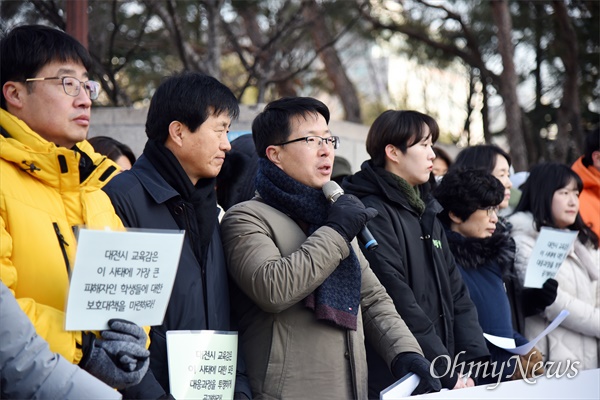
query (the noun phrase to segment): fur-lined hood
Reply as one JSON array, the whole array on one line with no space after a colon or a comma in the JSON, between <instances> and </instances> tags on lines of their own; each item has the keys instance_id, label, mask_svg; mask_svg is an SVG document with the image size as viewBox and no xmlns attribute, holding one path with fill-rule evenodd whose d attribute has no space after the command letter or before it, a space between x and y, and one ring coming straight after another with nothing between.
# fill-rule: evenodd
<instances>
[{"instance_id":1,"label":"fur-lined hood","mask_svg":"<svg viewBox=\"0 0 600 400\"><path fill-rule=\"evenodd\" d=\"M510 269L515 257L515 245L513 240L510 236L508 227L499 222L496 230L492 236L484 239L474 238L467 238L456 232L451 231L447 227L446 232L450 248L457 263L464 268L476 268L496 262L501 266L503 273Z\"/></svg>"}]
</instances>

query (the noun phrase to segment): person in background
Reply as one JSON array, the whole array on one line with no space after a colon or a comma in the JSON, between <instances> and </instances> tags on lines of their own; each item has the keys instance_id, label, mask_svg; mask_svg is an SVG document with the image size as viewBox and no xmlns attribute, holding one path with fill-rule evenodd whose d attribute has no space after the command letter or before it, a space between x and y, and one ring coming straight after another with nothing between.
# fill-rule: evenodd
<instances>
[{"instance_id":1,"label":"person in background","mask_svg":"<svg viewBox=\"0 0 600 400\"><path fill-rule=\"evenodd\" d=\"M170 387L167 351L166 332L172 330L207 330L230 331L230 314L227 273L219 229L215 182L231 146L227 137L231 122L239 113L239 106L233 93L215 78L199 73L186 72L166 78L153 94L146 122L147 141L143 153L131 169L118 175L104 188L126 226L136 228L185 230L185 238L170 300L162 325L153 327L150 334L152 339L150 368L166 392ZM239 368L235 383L236 398L252 398L247 379L243 374L243 361L238 356Z\"/></svg>"},{"instance_id":2,"label":"person in background","mask_svg":"<svg viewBox=\"0 0 600 400\"><path fill-rule=\"evenodd\" d=\"M580 214L585 223L593 230L596 235L600 237L600 131L597 127L593 132L588 133L585 139L584 153L571 167L579 176L584 184L580 194Z\"/></svg>"},{"instance_id":3,"label":"person in background","mask_svg":"<svg viewBox=\"0 0 600 400\"><path fill-rule=\"evenodd\" d=\"M218 204L226 211L232 206L240 202L251 199L255 194L255 178L258 168L258 158L251 134L246 134L234 139L231 143L231 150L228 152L222 167L216 180L216 189Z\"/></svg>"},{"instance_id":4,"label":"person in background","mask_svg":"<svg viewBox=\"0 0 600 400\"><path fill-rule=\"evenodd\" d=\"M0 115L0 170L3 174L0 189L0 256L2 281L10 290L35 327L36 332L49 344L51 350L110 385L123 391L124 396L135 397L142 389L156 398L163 394L151 373L146 373L148 366L147 336L142 328L130 322L119 320L108 321L110 328L97 335L91 332L64 331L65 308L70 276L77 248L74 228L81 225L91 228L123 229L122 225L102 187L118 170L117 165L94 151L85 139L89 130L91 102L99 96L100 84L90 79L88 71L92 64L90 53L76 40L60 30L42 26L28 25L14 28L0 40L0 76L2 91ZM126 352L132 357L121 357Z\"/></svg>"},{"instance_id":5,"label":"person in background","mask_svg":"<svg viewBox=\"0 0 600 400\"><path fill-rule=\"evenodd\" d=\"M334 162L331 176L331 180L341 185L345 177L352 175L352 171L350 163L347 159L341 156L334 156Z\"/></svg>"},{"instance_id":6,"label":"person in background","mask_svg":"<svg viewBox=\"0 0 600 400\"><path fill-rule=\"evenodd\" d=\"M503 201L499 205L499 216L497 224L497 229L499 233L506 231L510 234L511 226L502 215L503 211L507 209L511 198L512 183L510 179L511 156L499 147L494 145L479 145L463 149L457 156L451 169L479 169L487 172L497 178L505 188ZM553 280L548 280L541 289L533 288L523 288L515 270L513 261L509 266L509 270L503 275L507 293L511 306L513 321L513 327L524 336L525 318L542 312L546 306L552 303L556 297L557 289L557 283ZM512 255L513 260L515 247L514 240L511 239Z\"/></svg>"},{"instance_id":7,"label":"person in background","mask_svg":"<svg viewBox=\"0 0 600 400\"><path fill-rule=\"evenodd\" d=\"M46 342L36 334L35 329L28 318L21 309L11 292L1 280L0 283L0 399L23 399L28 398L51 399L81 398L92 399L122 399L120 393L77 366L72 364L59 354L53 353Z\"/></svg>"},{"instance_id":8,"label":"person in background","mask_svg":"<svg viewBox=\"0 0 600 400\"><path fill-rule=\"evenodd\" d=\"M513 328L510 304L504 286L503 276L511 271L514 256L510 236L506 230L496 230L498 207L504 198L504 188L500 181L486 171L473 169L458 170L454 169L446 175L434 192L435 196L444 209L439 216L446 230L449 245L468 290L471 299L476 307L479 321L484 333L514 340L517 347L526 344L527 340ZM520 377L520 371L514 359L513 354L488 342L492 362L496 365L495 373L504 372L501 377L491 375L480 378L479 384L492 383ZM521 357L523 369L529 373L528 378L532 377L535 363L542 360L541 353L534 348L531 352ZM538 369L536 374L542 373L544 369Z\"/></svg>"},{"instance_id":9,"label":"person in background","mask_svg":"<svg viewBox=\"0 0 600 400\"><path fill-rule=\"evenodd\" d=\"M435 155L431 147L439 135L438 126L434 119L420 112L388 110L375 120L367 136L367 151L372 158L363 163L360 171L344 180L345 193L355 194L368 207L376 208L378 215L367 225L380 246L374 251L362 250L372 269L394 302L395 307L418 341L427 359L432 362L439 356L458 357L458 362L487 360L489 355L477 318L477 314L447 244L443 228L436 216L442 208L430 195L422 196L421 187L428 185ZM380 356L367 347L369 370L369 394L372 398L394 381ZM461 379L447 363L448 358L440 357L434 365L444 388L451 389L475 385L472 378Z\"/></svg>"},{"instance_id":10,"label":"person in background","mask_svg":"<svg viewBox=\"0 0 600 400\"><path fill-rule=\"evenodd\" d=\"M135 162L136 158L133 152L129 146L110 137L104 136L95 136L87 140L93 146L95 151L106 156L120 166L122 171L129 170Z\"/></svg>"},{"instance_id":11,"label":"person in background","mask_svg":"<svg viewBox=\"0 0 600 400\"><path fill-rule=\"evenodd\" d=\"M546 361L561 362L563 366L579 362L577 370L599 368L598 344L600 337L600 291L598 285L598 279L600 272L598 245L598 237L583 221L579 213L579 194L584 185L578 175L565 165L557 163L542 163L533 167L527 180L522 186L522 196L515 213L508 218L513 227L511 233L517 245L517 255L515 263L519 278L523 283L528 262L541 228L546 227L557 229L576 231L578 236L559 269L555 279L559 283L556 299L539 314L526 318L525 337L532 338L536 336L565 308L571 314L553 331L537 344Z\"/></svg>"},{"instance_id":12,"label":"person in background","mask_svg":"<svg viewBox=\"0 0 600 400\"><path fill-rule=\"evenodd\" d=\"M436 157L433 161L433 167L432 171L433 175L438 179L435 180L439 181L448 171L452 164L452 159L446 151L441 148L437 146L433 146L433 150L436 156Z\"/></svg>"},{"instance_id":13,"label":"person in background","mask_svg":"<svg viewBox=\"0 0 600 400\"><path fill-rule=\"evenodd\" d=\"M238 289L232 291L232 306L239 319L242 350L246 357L252 390L256 398L297 399L367 399L367 368L364 345L366 339L378 350L397 379L412 371L422 379L415 393L440 390L439 381L430 375L428 361L424 359L419 346L360 252L355 237L376 211L364 207L354 196L342 195L332 205L324 195L321 188L329 182L339 137L332 136L328 127L329 109L321 102L313 98L297 97L272 101L255 119L252 126L253 137L260 160L256 186L259 196L230 208L222 219L221 227L230 276Z\"/></svg>"},{"instance_id":14,"label":"person in background","mask_svg":"<svg viewBox=\"0 0 600 400\"><path fill-rule=\"evenodd\" d=\"M511 194L509 202L509 206L505 210L504 215L508 215L512 214L515 208L520 200L522 192L520 188L522 184L526 181L529 175L529 171L520 171L510 175L510 179L512 184L511 190Z\"/></svg>"}]
</instances>

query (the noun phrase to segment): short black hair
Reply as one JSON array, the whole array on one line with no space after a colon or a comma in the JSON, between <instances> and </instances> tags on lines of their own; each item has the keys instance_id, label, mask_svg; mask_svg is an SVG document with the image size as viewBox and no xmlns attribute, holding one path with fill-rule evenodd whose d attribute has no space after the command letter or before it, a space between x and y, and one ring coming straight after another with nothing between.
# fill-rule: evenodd
<instances>
[{"instance_id":1,"label":"short black hair","mask_svg":"<svg viewBox=\"0 0 600 400\"><path fill-rule=\"evenodd\" d=\"M445 150L440 147L437 146L433 146L433 150L436 156L436 158L443 160L446 164L449 169L453 163L451 156Z\"/></svg>"},{"instance_id":2,"label":"short black hair","mask_svg":"<svg viewBox=\"0 0 600 400\"><path fill-rule=\"evenodd\" d=\"M463 221L466 221L476 210L497 206L504 200L504 188L502 184L499 180L489 173L480 169L454 169L447 173L438 185L434 191L434 195L444 210L438 215L444 224L450 227L450 222L449 213L451 212Z\"/></svg>"},{"instance_id":3,"label":"short black hair","mask_svg":"<svg viewBox=\"0 0 600 400\"><path fill-rule=\"evenodd\" d=\"M507 160L509 166L511 166L512 162L510 155L499 147L495 145L476 145L478 146L468 147L462 150L457 156L452 166L452 168L462 169L471 168L484 170L489 173L492 173L496 165L498 154Z\"/></svg>"},{"instance_id":4,"label":"short black hair","mask_svg":"<svg viewBox=\"0 0 600 400\"><path fill-rule=\"evenodd\" d=\"M193 133L210 115L217 116L223 113L227 113L231 119L236 119L239 115L239 103L230 89L213 77L198 72L183 72L168 77L161 83L152 97L146 120L146 132L148 139L164 143L167 139L169 126L173 121L177 121L185 125Z\"/></svg>"},{"instance_id":5,"label":"short black hair","mask_svg":"<svg viewBox=\"0 0 600 400\"><path fill-rule=\"evenodd\" d=\"M519 202L514 212L530 212L533 216L535 226L538 231L544 226L556 228L552 215L552 201L555 192L567 186L570 182L575 181L578 189L581 192L583 185L582 181L578 175L566 165L554 162L546 162L535 165L531 168L529 176L525 183L521 186L522 194ZM585 224L578 212L575 222L567 229L579 231L579 240L584 244L588 241L598 248L598 238L594 232Z\"/></svg>"},{"instance_id":6,"label":"short black hair","mask_svg":"<svg viewBox=\"0 0 600 400\"><path fill-rule=\"evenodd\" d=\"M597 128L590 132L586 135L584 145L584 152L582 162L585 167L589 167L589 166L593 165L592 153L596 151L600 151L600 128Z\"/></svg>"},{"instance_id":7,"label":"short black hair","mask_svg":"<svg viewBox=\"0 0 600 400\"><path fill-rule=\"evenodd\" d=\"M311 114L315 115L321 114L329 124L330 114L328 107L322 102L316 99L308 97L285 97L271 102L267 104L262 112L256 116L252 124L252 134L258 156L266 159L266 150L269 145L286 142L291 134L291 122L294 117L304 117Z\"/></svg>"},{"instance_id":8,"label":"short black hair","mask_svg":"<svg viewBox=\"0 0 600 400\"><path fill-rule=\"evenodd\" d=\"M23 82L29 78L33 78L46 65L52 62L66 62L73 61L82 64L86 70L90 71L92 64L92 60L88 52L83 45L74 38L61 30L40 25L24 25L13 28L0 42L0 88L8 81ZM2 93L0 106L6 110L6 101Z\"/></svg>"},{"instance_id":9,"label":"short black hair","mask_svg":"<svg viewBox=\"0 0 600 400\"><path fill-rule=\"evenodd\" d=\"M96 136L88 139L88 141L92 146L96 152L106 156L113 161L117 161L121 156L125 156L130 162L132 166L135 162L136 158L133 152L129 146L111 137L105 136Z\"/></svg>"},{"instance_id":10,"label":"short black hair","mask_svg":"<svg viewBox=\"0 0 600 400\"><path fill-rule=\"evenodd\" d=\"M433 143L437 141L439 134L439 128L437 122L431 117L427 115L416 111L408 110L403 111L397 110L388 110L379 115L370 127L366 141L366 149L371 158L373 165L377 167L385 167L386 155L385 148L389 143L400 149L402 153L406 153L407 148L417 144L426 137L426 132L425 127L429 128L429 136L431 136Z\"/></svg>"},{"instance_id":11,"label":"short black hair","mask_svg":"<svg viewBox=\"0 0 600 400\"><path fill-rule=\"evenodd\" d=\"M245 134L231 141L231 149L227 154L221 169L216 179L216 191L218 204L226 211L234 205L253 198L255 193L255 179L258 169L258 158L252 138L252 134Z\"/></svg>"}]
</instances>

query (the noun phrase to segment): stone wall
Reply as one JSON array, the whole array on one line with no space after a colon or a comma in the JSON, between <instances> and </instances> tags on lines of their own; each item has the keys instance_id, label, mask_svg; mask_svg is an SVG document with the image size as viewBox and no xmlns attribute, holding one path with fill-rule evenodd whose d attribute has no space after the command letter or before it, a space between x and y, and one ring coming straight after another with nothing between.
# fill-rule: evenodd
<instances>
[{"instance_id":1,"label":"stone wall","mask_svg":"<svg viewBox=\"0 0 600 400\"><path fill-rule=\"evenodd\" d=\"M130 146L137 158L142 152L146 141L145 124L147 109L119 108L110 108L98 107L92 109L92 116L89 137L98 136L110 136ZM343 121L331 121L330 128L333 134L341 137L341 145L336 154L345 157L350 161L353 171L359 170L361 162L369 158L365 148L365 141L369 126ZM240 110L240 118L231 124L230 137L236 137L243 133L250 133L252 122L257 113L261 111L263 107L241 105Z\"/></svg>"}]
</instances>

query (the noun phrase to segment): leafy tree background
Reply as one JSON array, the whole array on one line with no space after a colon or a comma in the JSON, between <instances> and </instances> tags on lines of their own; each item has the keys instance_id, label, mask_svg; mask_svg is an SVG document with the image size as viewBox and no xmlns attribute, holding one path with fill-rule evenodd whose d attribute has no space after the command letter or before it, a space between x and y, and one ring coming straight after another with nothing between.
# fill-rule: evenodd
<instances>
[{"instance_id":1,"label":"leafy tree background","mask_svg":"<svg viewBox=\"0 0 600 400\"><path fill-rule=\"evenodd\" d=\"M473 100L481 97L484 140L490 143L496 134L507 136L516 170L522 170L541 160L572 161L579 155L584 133L598 126L600 105L600 3L596 0L448 0L444 1L406 0L138 0L134 1L88 0L89 48L95 62L93 74L103 85L103 94L98 105L113 106L147 105L162 77L181 70L201 71L217 77L232 89L241 102L251 104L265 102L283 96L328 94L337 98L348 121L369 123L382 111L389 108L403 108L402 100L393 100L383 82L381 69L372 64L368 78L354 81L352 77L353 59L368 52L374 46L402 41L394 50L428 65L446 68L458 61L467 67L471 95L464 106L466 115L463 136L471 143ZM3 34L16 24L39 23L66 29L66 0L4 1L0 2L0 28ZM503 130L492 131L490 109L504 109L505 122Z\"/></svg>"}]
</instances>

